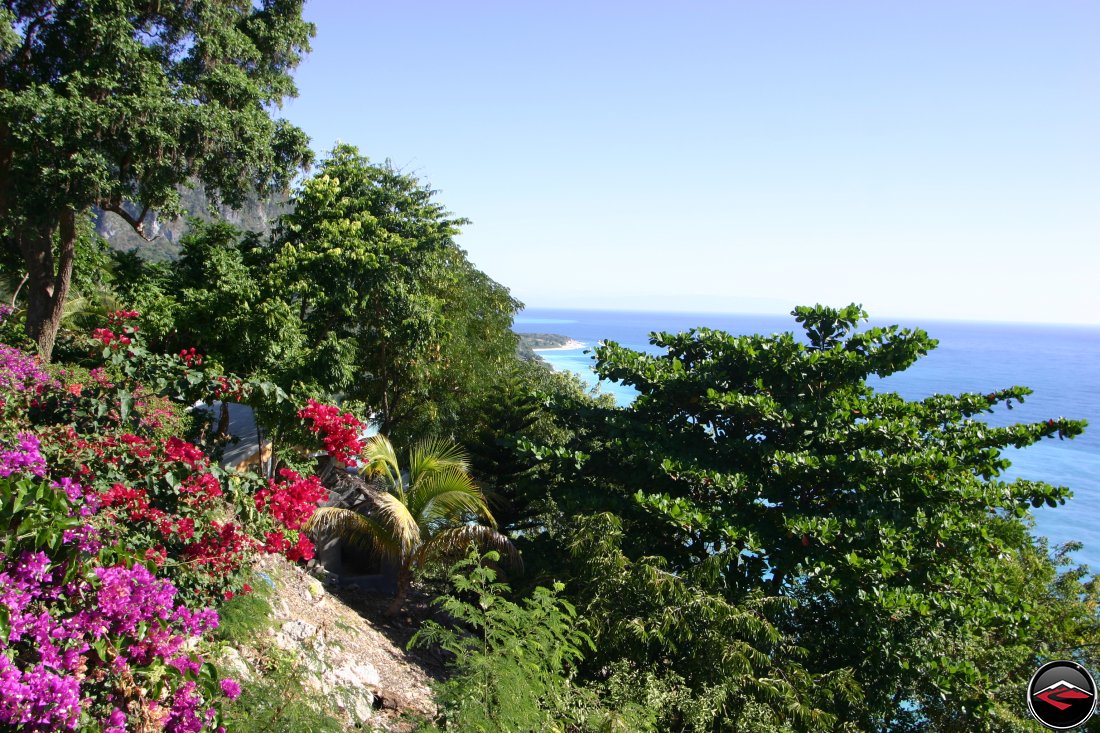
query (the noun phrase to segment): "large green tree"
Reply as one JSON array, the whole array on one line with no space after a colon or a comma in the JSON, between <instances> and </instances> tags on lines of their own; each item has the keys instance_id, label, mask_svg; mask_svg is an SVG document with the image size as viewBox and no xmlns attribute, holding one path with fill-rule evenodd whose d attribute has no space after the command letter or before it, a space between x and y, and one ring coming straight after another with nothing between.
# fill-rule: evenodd
<instances>
[{"instance_id":1,"label":"large green tree","mask_svg":"<svg viewBox=\"0 0 1100 733\"><path fill-rule=\"evenodd\" d=\"M94 205L119 215L141 234L147 212L177 213L180 186L197 179L228 204L239 203L252 188L285 187L294 171L310 159L306 136L298 128L271 118L268 111L296 92L289 72L297 65L315 29L301 18L302 0L151 2L104 0L16 1L0 5L0 229L8 246L21 253L27 276L27 329L45 359L49 360L72 276L78 217Z\"/></svg>"},{"instance_id":2,"label":"large green tree","mask_svg":"<svg viewBox=\"0 0 1100 733\"><path fill-rule=\"evenodd\" d=\"M1004 448L1029 446L1045 437L1074 437L1085 423L1063 419L996 427L979 418L997 406L1025 399L1027 388L1011 387L981 394L939 395L912 402L868 383L907 368L937 344L922 330L860 327L866 313L851 305L844 309L801 308L794 311L803 333L737 336L706 329L651 337L660 354L641 353L610 342L596 349L598 374L636 388L640 394L630 409L577 413L598 428L601 439L580 447L592 454L578 478L625 517L623 545L629 552L661 555L672 572L684 573L722 556L720 589L735 604L760 592L796 602L778 626L808 652L806 668L817 675L850 668L865 693L861 701L841 704L836 713L866 730L1026 730L1026 712L1007 702L1014 685L1022 690L1039 649L1077 646L1077 655L1091 652L1078 642L1096 632L1096 612L1080 601L1096 589L1082 584L1055 592L1050 558L1035 546L1024 522L1031 507L1065 502L1069 489L1026 480L1004 481ZM1056 597L1063 606L1055 624L1048 609Z\"/></svg>"},{"instance_id":3,"label":"large green tree","mask_svg":"<svg viewBox=\"0 0 1100 733\"><path fill-rule=\"evenodd\" d=\"M386 165L373 165L352 146L339 145L292 199L294 211L282 218L265 266L270 295L291 304L299 315L309 352L302 359L297 381L311 390L346 396L361 401L375 416L383 433L406 437L453 431L470 392L486 389L494 373L515 361L516 338L509 326L519 305L504 288L475 268L454 240L466 220L454 217L435 199L435 191L415 178Z\"/></svg>"}]
</instances>

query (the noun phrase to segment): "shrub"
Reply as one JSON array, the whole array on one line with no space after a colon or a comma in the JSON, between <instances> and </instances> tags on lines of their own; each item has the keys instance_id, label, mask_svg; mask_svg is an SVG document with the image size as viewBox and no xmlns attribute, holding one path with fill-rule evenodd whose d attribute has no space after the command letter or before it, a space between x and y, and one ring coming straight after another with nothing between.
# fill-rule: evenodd
<instances>
[{"instance_id":1,"label":"shrub","mask_svg":"<svg viewBox=\"0 0 1100 733\"><path fill-rule=\"evenodd\" d=\"M177 602L176 589L169 580L155 578L150 570L124 551L105 547L91 521L98 505L95 496L87 496L81 486L66 477L54 482L43 478L48 469L33 437L25 433L18 447L0 452L0 532L4 538L0 555L0 724L27 731L75 730L97 725L113 733L155 725L169 732L214 729L221 718L215 701L236 692L232 680L220 692L213 669L192 646L219 622L212 608L192 611Z\"/></svg>"},{"instance_id":2,"label":"shrub","mask_svg":"<svg viewBox=\"0 0 1100 733\"><path fill-rule=\"evenodd\" d=\"M410 642L410 646L437 645L454 655L452 666L454 675L440 686L437 700L442 706L445 731L532 731L559 728L573 717L574 696L580 693L572 686L569 672L591 643L570 604L557 596L565 586L559 583L551 590L540 586L521 605L506 599L507 585L496 582L496 572L488 564L500 560L495 550L481 555L476 548L454 566L451 578L457 593L438 599L439 607L463 626L448 629L433 621L426 622Z\"/></svg>"}]
</instances>

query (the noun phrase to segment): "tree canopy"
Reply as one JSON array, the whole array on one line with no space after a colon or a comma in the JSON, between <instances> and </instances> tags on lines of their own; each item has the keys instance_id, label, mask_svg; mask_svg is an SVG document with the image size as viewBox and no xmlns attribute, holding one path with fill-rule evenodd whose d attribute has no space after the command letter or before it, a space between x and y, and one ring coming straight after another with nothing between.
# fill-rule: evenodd
<instances>
[{"instance_id":1,"label":"tree canopy","mask_svg":"<svg viewBox=\"0 0 1100 733\"><path fill-rule=\"evenodd\" d=\"M636 388L640 395L627 410L581 410L576 420L590 425L596 438L575 446L591 456L575 474L572 511L589 513L595 500L625 516L623 546L631 553L660 556L671 572L688 576L705 564L721 577L716 586L728 601L743 603L761 594L794 602L774 623L807 651L806 670L817 675L851 670L862 691L860 702L837 704L839 716L871 729L924 730L930 719L947 728L1004 729L1023 723L1005 691L1026 683L1034 651L1046 639L1053 590L1021 589L1027 573L1052 581L1051 558L1034 544L1025 523L1030 507L1065 502L1070 490L1030 480L1004 481L1004 449L1081 433L1084 422L1062 419L994 428L979 417L999 406L1024 399L1031 391L1015 386L983 394L935 395L915 402L872 387L867 380L904 370L937 344L922 330L859 327L867 314L857 306L835 309L820 307L795 310L803 334L736 336L708 329L651 336L660 353L650 355L607 342L595 350L598 375ZM1063 639L1096 634L1096 619L1085 613ZM1079 586L1061 598L1095 596L1095 586Z\"/></svg>"},{"instance_id":2,"label":"tree canopy","mask_svg":"<svg viewBox=\"0 0 1100 733\"><path fill-rule=\"evenodd\" d=\"M296 92L290 74L308 48L315 28L301 19L302 0L265 0L260 4L235 2L169 3L106 2L102 0L61 0L54 2L13 2L0 9L0 222L6 243L21 253L28 275L27 328L44 358L50 358L61 310L70 285L77 216L94 205L118 214L141 233L147 211L178 213L179 187L197 178L228 203L240 202L252 187L286 187L294 170L311 159L305 135L298 128L271 118L269 111ZM137 216L125 203L137 205Z\"/></svg>"},{"instance_id":3,"label":"tree canopy","mask_svg":"<svg viewBox=\"0 0 1100 733\"><path fill-rule=\"evenodd\" d=\"M475 268L454 240L467 220L453 217L436 198L436 192L413 176L367 161L353 146L339 145L291 200L295 210L281 219L266 261L268 295L289 302L300 318L307 348L300 373L300 383L361 401L374 413L381 430L392 435L453 430L467 400L486 386L496 372L515 361L516 338L511 329L511 318L520 306L506 289Z\"/></svg>"}]
</instances>

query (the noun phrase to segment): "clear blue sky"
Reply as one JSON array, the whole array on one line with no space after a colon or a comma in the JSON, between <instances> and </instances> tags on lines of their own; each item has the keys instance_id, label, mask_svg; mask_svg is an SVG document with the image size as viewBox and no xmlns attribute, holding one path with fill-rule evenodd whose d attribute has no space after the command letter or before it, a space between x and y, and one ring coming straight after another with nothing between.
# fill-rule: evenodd
<instances>
[{"instance_id":1,"label":"clear blue sky","mask_svg":"<svg viewBox=\"0 0 1100 733\"><path fill-rule=\"evenodd\" d=\"M459 240L474 262L529 305L784 312L796 303L863 304L873 315L1100 323L1100 2L1049 2L842 2L526 2L346 2L309 0L305 15L319 26L313 51L296 74L300 95L282 113L307 131L319 153L341 140L429 180L450 210L473 221Z\"/></svg>"}]
</instances>

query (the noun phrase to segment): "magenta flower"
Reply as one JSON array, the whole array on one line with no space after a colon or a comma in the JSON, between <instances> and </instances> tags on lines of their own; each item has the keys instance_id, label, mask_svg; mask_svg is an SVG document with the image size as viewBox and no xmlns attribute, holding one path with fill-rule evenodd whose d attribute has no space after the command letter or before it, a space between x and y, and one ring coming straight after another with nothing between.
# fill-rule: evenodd
<instances>
[{"instance_id":1,"label":"magenta flower","mask_svg":"<svg viewBox=\"0 0 1100 733\"><path fill-rule=\"evenodd\" d=\"M230 678L225 678L220 681L221 690L226 697L230 700L235 700L241 695L241 687L236 681Z\"/></svg>"}]
</instances>

